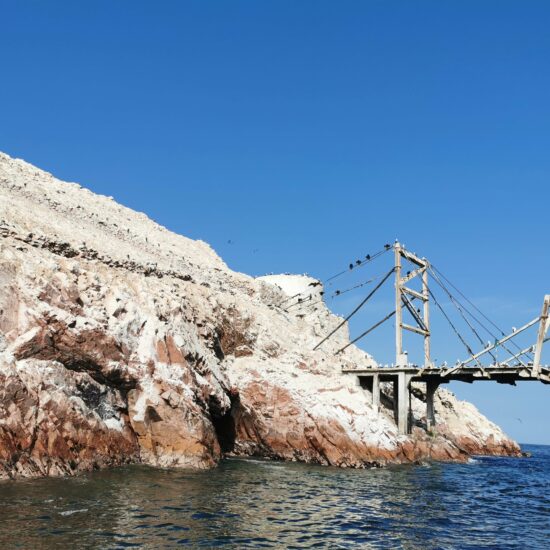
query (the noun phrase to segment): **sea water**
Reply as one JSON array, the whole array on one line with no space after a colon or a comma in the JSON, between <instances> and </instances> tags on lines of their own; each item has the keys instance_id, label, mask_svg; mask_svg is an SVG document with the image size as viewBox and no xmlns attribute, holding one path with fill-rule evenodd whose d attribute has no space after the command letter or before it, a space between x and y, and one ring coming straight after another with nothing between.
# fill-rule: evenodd
<instances>
[{"instance_id":1,"label":"sea water","mask_svg":"<svg viewBox=\"0 0 550 550\"><path fill-rule=\"evenodd\" d=\"M278 548L499 548L550 548L550 446L525 446L532 458L476 458L465 464L434 463L424 465L357 470L258 460L225 459L214 471L163 470L140 466L126 467L74 477L0 482L0 548L175 548L179 547Z\"/></svg>"}]
</instances>

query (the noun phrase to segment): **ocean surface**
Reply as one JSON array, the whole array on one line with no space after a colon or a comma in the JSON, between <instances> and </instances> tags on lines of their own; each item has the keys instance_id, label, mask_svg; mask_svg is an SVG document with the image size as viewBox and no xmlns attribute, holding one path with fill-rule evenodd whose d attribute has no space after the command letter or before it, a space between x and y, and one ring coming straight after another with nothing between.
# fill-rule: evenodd
<instances>
[{"instance_id":1,"label":"ocean surface","mask_svg":"<svg viewBox=\"0 0 550 550\"><path fill-rule=\"evenodd\" d=\"M532 455L531 459L477 458L466 464L434 464L422 466L403 466L384 469L353 470L257 460L226 459L216 470L198 472L171 471L135 466L93 473L72 478L0 482L0 548L64 548L217 548L434 548L550 548L550 446L524 446Z\"/></svg>"}]
</instances>

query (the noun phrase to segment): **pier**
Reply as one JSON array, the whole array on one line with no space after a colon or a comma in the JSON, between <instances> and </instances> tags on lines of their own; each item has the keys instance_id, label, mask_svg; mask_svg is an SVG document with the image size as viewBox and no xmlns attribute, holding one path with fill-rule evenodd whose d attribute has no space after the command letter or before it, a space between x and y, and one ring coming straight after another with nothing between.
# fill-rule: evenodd
<instances>
[{"instance_id":1,"label":"pier","mask_svg":"<svg viewBox=\"0 0 550 550\"><path fill-rule=\"evenodd\" d=\"M461 293L462 297L477 310L486 321L494 326L502 334L496 335L457 298L447 283L451 283L424 258L420 258L397 241L392 247L386 244L386 251L393 247L394 255L394 266L365 298L333 331L320 341L314 349L318 348L348 321L378 290L393 274L395 278L395 309L336 352L338 354L370 333L391 318L395 317L395 362L390 365L371 365L356 368L342 367L342 374L356 376L358 385L372 393L372 405L377 409L380 405L382 383L392 383L395 420L400 434L408 434L411 429L411 383L425 383L426 409L426 423L428 430L436 424L434 409L434 395L440 385L455 381L470 383L481 381L514 385L518 382L532 381L550 385L550 366L541 364L544 344L550 339L547 335L549 328L550 294L544 297L541 314L519 328L506 335ZM449 367L446 362L438 366L431 361L430 301L434 303L468 353L468 358ZM483 348L476 354L429 287L429 275L433 278L460 315L479 343L484 344ZM411 364L403 347L403 336L405 331L421 336L423 340L423 365ZM518 345L514 339L535 326L537 330L535 343L523 348ZM484 343L476 323L487 330L494 338L493 342ZM497 350L505 350L510 356L501 361L497 360ZM412 288L410 282L418 281L416 289ZM489 363L485 364L481 361L489 356ZM411 318L406 323L405 316Z\"/></svg>"},{"instance_id":2,"label":"pier","mask_svg":"<svg viewBox=\"0 0 550 550\"><path fill-rule=\"evenodd\" d=\"M393 384L394 412L399 433L404 434L409 433L411 428L410 413L410 390L412 382L424 383L426 399L426 422L428 430L436 425L434 409L434 394L440 385L455 381L470 383L478 381L496 382L502 384L516 385L517 382L536 381L546 384L550 384L550 368L542 367L536 372L533 365L512 367L503 365L491 365L483 367L467 367L455 370L433 367L429 368L420 367L412 366L395 367L347 368L342 369L343 373L357 376L358 384L372 393L372 405L376 408L380 406L380 384L386 382Z\"/></svg>"}]
</instances>

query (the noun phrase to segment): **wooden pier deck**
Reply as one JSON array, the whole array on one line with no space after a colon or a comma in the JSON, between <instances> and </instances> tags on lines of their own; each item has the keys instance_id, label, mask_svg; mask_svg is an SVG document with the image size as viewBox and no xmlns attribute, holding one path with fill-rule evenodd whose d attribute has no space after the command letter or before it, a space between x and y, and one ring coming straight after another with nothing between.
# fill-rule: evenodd
<instances>
[{"instance_id":1,"label":"wooden pier deck","mask_svg":"<svg viewBox=\"0 0 550 550\"><path fill-rule=\"evenodd\" d=\"M550 366L542 364L543 345L550 340L547 335L550 330L550 294L545 295L540 315L507 335L461 292L453 283L425 258L408 251L405 246L396 241L393 246L386 244L384 249L362 261L350 264L350 271L357 265L364 265L393 248L394 252L394 265L380 280L373 290L312 349L317 350L350 320L394 274L395 309L333 353L337 356L389 320L394 318L395 330L395 366L378 366L372 363L358 368L342 368L343 373L357 376L358 385L371 391L373 406L380 407L380 383L392 383L395 417L400 435L408 433L410 428L411 383L426 383L427 428L435 424L434 405L434 395L439 385L454 381L466 382L487 381L513 385L521 381L535 381L550 385ZM468 352L468 357L452 366L436 366L431 358L430 300L434 302L451 329ZM429 274L456 310L463 321L483 348L476 353L430 288ZM404 331L421 336L423 341L424 366L412 365L403 345ZM537 335L534 343L522 349L515 339L538 325ZM499 361L496 353L503 349L509 357ZM491 356L490 364L484 365L481 358ZM361 287L363 283L342 292L337 290L336 295ZM484 341L480 334L488 334L492 339ZM340 276L342 271L326 281ZM410 287L414 283L417 289Z\"/></svg>"},{"instance_id":2,"label":"wooden pier deck","mask_svg":"<svg viewBox=\"0 0 550 550\"><path fill-rule=\"evenodd\" d=\"M410 386L412 382L426 383L426 416L428 429L436 424L433 397L439 385L455 381L470 383L477 381L490 381L505 384L516 385L517 382L535 381L550 385L550 367L529 365L509 366L497 364L486 366L453 367L449 368L439 367L422 367L413 365L357 368L342 368L342 373L356 375L358 384L372 393L372 405L378 408L380 404L380 383L389 382L393 383L394 405L394 411L399 431L402 435L410 432Z\"/></svg>"}]
</instances>

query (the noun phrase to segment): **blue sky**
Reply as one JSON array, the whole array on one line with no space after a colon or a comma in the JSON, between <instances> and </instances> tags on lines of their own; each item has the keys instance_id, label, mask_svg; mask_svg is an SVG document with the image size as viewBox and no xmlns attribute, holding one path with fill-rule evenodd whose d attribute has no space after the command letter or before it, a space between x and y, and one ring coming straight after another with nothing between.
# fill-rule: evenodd
<instances>
[{"instance_id":1,"label":"blue sky","mask_svg":"<svg viewBox=\"0 0 550 550\"><path fill-rule=\"evenodd\" d=\"M506 330L538 315L544 293L550 293L548 243L550 152L550 3L543 1L238 1L0 1L2 17L0 91L0 149L146 213L173 231L208 241L234 269L255 275L270 272L305 272L324 278L396 238L434 262L465 294ZM469 399L520 441L550 443L550 388L537 384L520 384L515 388L483 383L450 386L462 398ZM453 362L465 352L434 311L434 357ZM354 336L392 307L391 287L352 322ZM364 340L363 347L382 360L393 360L392 326ZM379 274L391 265L383 261L340 278L342 288ZM368 287L328 303L337 313L347 313L364 297Z\"/></svg>"}]
</instances>

